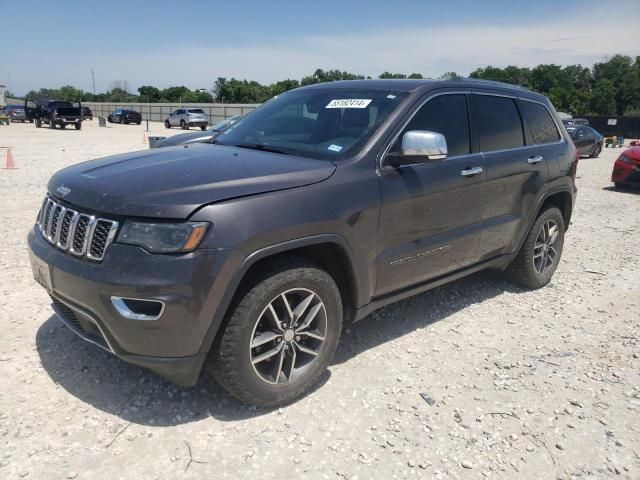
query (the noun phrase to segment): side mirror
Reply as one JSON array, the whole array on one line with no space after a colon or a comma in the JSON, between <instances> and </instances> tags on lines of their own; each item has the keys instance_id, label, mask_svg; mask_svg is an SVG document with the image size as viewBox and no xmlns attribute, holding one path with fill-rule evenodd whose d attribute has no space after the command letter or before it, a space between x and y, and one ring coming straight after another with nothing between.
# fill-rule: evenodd
<instances>
[{"instance_id":1,"label":"side mirror","mask_svg":"<svg viewBox=\"0 0 640 480\"><path fill-rule=\"evenodd\" d=\"M387 156L390 165L395 166L410 164L420 163L431 160L438 160L446 158L447 154L447 146L445 136L439 133L429 131L413 130L405 133L402 138L400 152L389 153Z\"/></svg>"}]
</instances>

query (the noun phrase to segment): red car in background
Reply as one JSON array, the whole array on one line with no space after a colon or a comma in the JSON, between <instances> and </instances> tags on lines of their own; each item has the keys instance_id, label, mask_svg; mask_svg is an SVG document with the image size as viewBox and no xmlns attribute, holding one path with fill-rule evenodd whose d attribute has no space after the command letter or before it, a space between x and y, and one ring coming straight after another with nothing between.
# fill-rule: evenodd
<instances>
[{"instance_id":1,"label":"red car in background","mask_svg":"<svg viewBox=\"0 0 640 480\"><path fill-rule=\"evenodd\" d=\"M614 182L616 188L622 188L633 185L640 185L640 146L635 146L623 151L614 164L611 181Z\"/></svg>"}]
</instances>

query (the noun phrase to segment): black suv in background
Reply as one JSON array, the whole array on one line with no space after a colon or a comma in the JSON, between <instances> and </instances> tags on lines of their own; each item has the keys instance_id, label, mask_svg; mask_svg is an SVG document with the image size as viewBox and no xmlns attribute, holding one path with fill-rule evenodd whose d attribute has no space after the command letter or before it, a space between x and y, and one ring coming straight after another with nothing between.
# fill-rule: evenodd
<instances>
[{"instance_id":1,"label":"black suv in background","mask_svg":"<svg viewBox=\"0 0 640 480\"><path fill-rule=\"evenodd\" d=\"M141 113L133 110L122 109L118 109L108 115L107 120L110 123L114 123L127 124L134 123L140 125L142 121L142 117Z\"/></svg>"},{"instance_id":2,"label":"black suv in background","mask_svg":"<svg viewBox=\"0 0 640 480\"><path fill-rule=\"evenodd\" d=\"M34 277L48 290L59 318L75 333L131 363L147 367L182 385L194 385L204 364L228 391L247 403L269 406L282 405L304 395L318 380L334 354L343 325L360 320L379 307L486 268L502 270L518 284L534 290L547 284L558 266L575 199L576 150L548 98L524 89L486 81L367 80L329 83L305 87L282 94L222 132L212 144L195 144L138 152L85 162L60 171L52 177L35 227L28 235Z\"/></svg>"}]
</instances>

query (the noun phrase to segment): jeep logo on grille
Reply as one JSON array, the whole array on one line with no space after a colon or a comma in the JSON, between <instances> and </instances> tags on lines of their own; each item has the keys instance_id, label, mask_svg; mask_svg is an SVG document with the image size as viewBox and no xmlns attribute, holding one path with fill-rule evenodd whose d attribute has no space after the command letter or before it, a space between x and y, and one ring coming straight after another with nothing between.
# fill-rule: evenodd
<instances>
[{"instance_id":1,"label":"jeep logo on grille","mask_svg":"<svg viewBox=\"0 0 640 480\"><path fill-rule=\"evenodd\" d=\"M70 193L71 189L63 185L57 186L56 192L60 194L61 196L65 197Z\"/></svg>"}]
</instances>

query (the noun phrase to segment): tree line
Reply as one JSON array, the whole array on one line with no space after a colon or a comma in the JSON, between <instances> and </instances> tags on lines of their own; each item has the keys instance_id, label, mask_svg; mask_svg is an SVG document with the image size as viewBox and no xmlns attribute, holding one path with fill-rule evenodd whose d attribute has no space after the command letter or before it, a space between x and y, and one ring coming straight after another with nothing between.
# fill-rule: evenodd
<instances>
[{"instance_id":1,"label":"tree line","mask_svg":"<svg viewBox=\"0 0 640 480\"><path fill-rule=\"evenodd\" d=\"M590 68L579 65L560 66L553 64L542 64L532 68L514 66L500 67L489 66L476 69L469 76L473 78L498 81L522 86L547 95L558 110L575 115L619 115L640 116L640 56L632 57L617 54L605 61L596 63ZM299 79L288 79L268 84L262 84L256 81L219 77L210 91L203 89L193 90L183 86L174 86L162 89L149 85L139 87L136 94L128 91L127 81L113 82L106 93L95 94L68 86L57 89L43 89L29 92L25 97L37 100L48 98L72 101L169 103L210 103L214 101L229 103L261 103L288 90L302 86L339 80L367 79L371 77L338 70L317 69L313 74ZM409 74L385 72L376 78L389 79L420 79L425 77L418 73ZM446 72L440 79L460 78L456 72Z\"/></svg>"}]
</instances>

